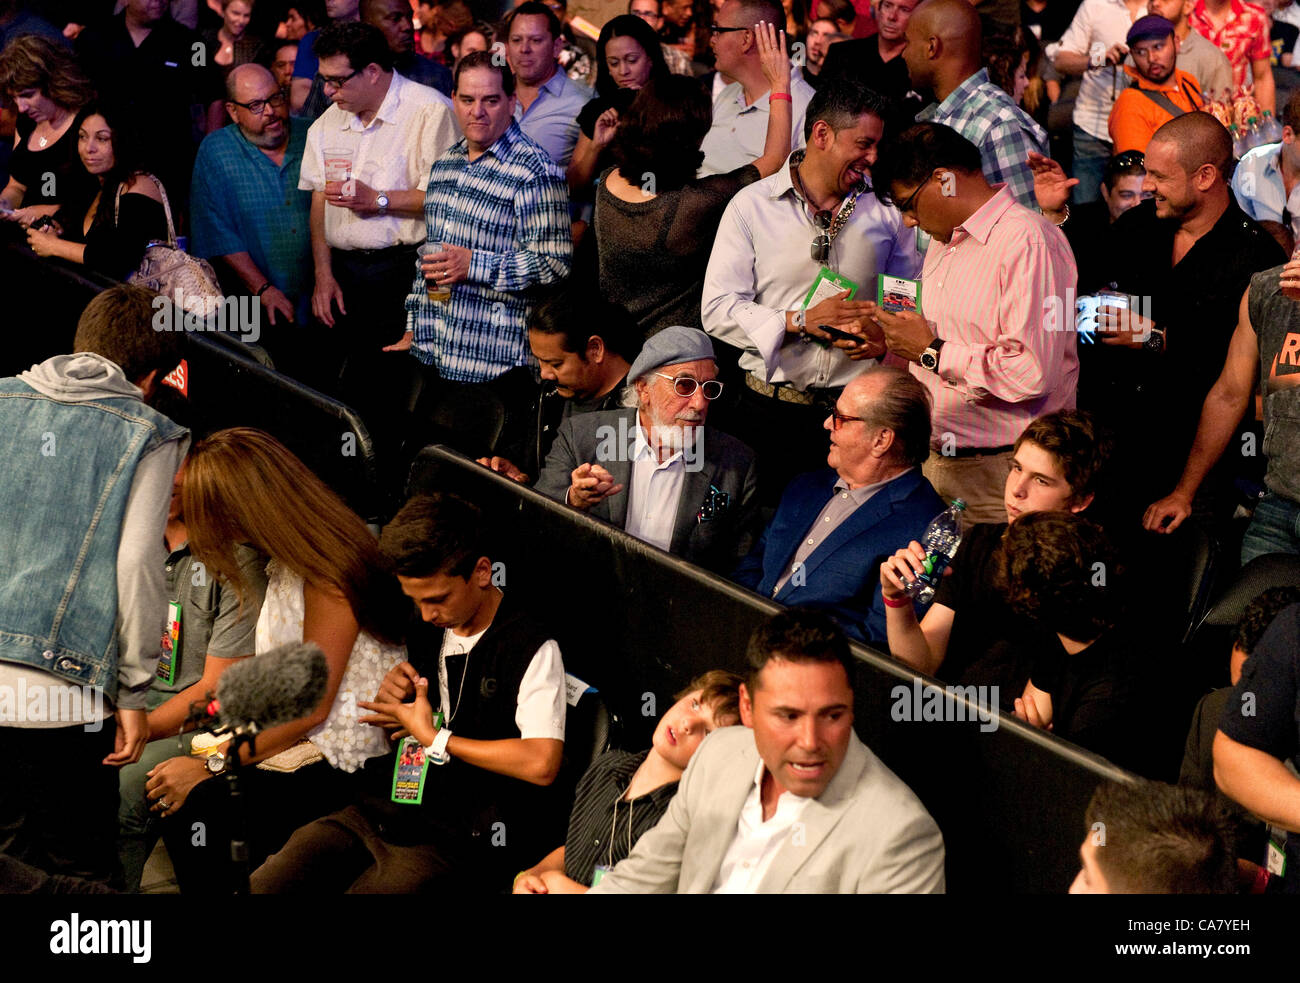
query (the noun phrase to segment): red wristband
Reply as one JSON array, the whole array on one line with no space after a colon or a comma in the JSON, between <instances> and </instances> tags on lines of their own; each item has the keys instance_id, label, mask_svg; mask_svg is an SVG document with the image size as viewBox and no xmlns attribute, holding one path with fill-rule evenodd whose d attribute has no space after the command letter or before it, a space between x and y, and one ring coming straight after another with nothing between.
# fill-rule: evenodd
<instances>
[{"instance_id":1,"label":"red wristband","mask_svg":"<svg viewBox=\"0 0 1300 983\"><path fill-rule=\"evenodd\" d=\"M783 93L773 92L769 94L769 102L775 100L783 100L791 103L793 102L792 97L789 93Z\"/></svg>"},{"instance_id":2,"label":"red wristband","mask_svg":"<svg viewBox=\"0 0 1300 983\"><path fill-rule=\"evenodd\" d=\"M893 608L900 608L910 606L912 603L911 599L906 597L895 600L885 596L882 594L882 598L886 606Z\"/></svg>"}]
</instances>

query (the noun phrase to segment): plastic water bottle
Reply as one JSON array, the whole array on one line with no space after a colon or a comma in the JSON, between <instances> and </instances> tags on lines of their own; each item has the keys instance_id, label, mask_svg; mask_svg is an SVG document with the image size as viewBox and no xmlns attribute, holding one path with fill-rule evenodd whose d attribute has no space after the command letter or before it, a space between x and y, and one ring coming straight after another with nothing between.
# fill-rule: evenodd
<instances>
[{"instance_id":1,"label":"plastic water bottle","mask_svg":"<svg viewBox=\"0 0 1300 983\"><path fill-rule=\"evenodd\" d=\"M1232 152L1234 159L1240 160L1244 154L1242 147L1242 137L1236 125L1232 124L1228 128L1232 143Z\"/></svg>"},{"instance_id":2,"label":"plastic water bottle","mask_svg":"<svg viewBox=\"0 0 1300 983\"><path fill-rule=\"evenodd\" d=\"M1260 133L1256 116L1250 116L1247 120L1242 136L1242 141L1243 155L1261 144Z\"/></svg>"},{"instance_id":3,"label":"plastic water bottle","mask_svg":"<svg viewBox=\"0 0 1300 983\"><path fill-rule=\"evenodd\" d=\"M924 604L930 602L947 566L955 554L962 538L958 516L967 508L963 500L957 498L946 510L931 521L922 539L922 545L926 553L923 572L915 579L906 583L906 592L913 600Z\"/></svg>"},{"instance_id":4,"label":"plastic water bottle","mask_svg":"<svg viewBox=\"0 0 1300 983\"><path fill-rule=\"evenodd\" d=\"M1273 115L1271 111L1265 110L1263 114L1263 119L1260 126L1261 142L1270 144L1280 142L1282 138L1282 126Z\"/></svg>"}]
</instances>

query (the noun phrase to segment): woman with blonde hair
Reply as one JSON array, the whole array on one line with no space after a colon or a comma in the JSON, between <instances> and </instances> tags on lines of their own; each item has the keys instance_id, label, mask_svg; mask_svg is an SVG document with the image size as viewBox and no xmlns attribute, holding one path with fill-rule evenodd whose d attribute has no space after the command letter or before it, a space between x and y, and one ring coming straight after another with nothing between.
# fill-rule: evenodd
<instances>
[{"instance_id":1,"label":"woman with blonde hair","mask_svg":"<svg viewBox=\"0 0 1300 983\"><path fill-rule=\"evenodd\" d=\"M192 448L181 494L193 554L208 574L231 584L242 599L246 591L234 548L243 542L270 557L266 595L256 629L256 654L290 643L315 642L323 651L329 669L325 696L313 712L298 720L267 729L257 736L256 756L245 755L242 782L252 870L299 826L344 806L352 798L349 777L367 759L389 750L384 731L358 721L357 700L373 699L385 674L406 657L400 643L412 610L381 555L374 537L355 513L278 440L260 430L238 427L217 432ZM231 821L226 783L206 781L228 764L175 757L151 771L146 793L164 817L176 817L166 841L183 890L223 890L229 887L223 838L228 837ZM190 831L195 820L205 822L209 846L193 849Z\"/></svg>"}]
</instances>

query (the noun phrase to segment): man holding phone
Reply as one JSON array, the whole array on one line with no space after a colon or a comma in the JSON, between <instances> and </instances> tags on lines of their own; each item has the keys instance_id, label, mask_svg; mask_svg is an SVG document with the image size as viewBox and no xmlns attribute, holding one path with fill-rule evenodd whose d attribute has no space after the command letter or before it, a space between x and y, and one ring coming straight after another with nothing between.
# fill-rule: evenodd
<instances>
[{"instance_id":1,"label":"man holding phone","mask_svg":"<svg viewBox=\"0 0 1300 983\"><path fill-rule=\"evenodd\" d=\"M1241 299L1253 273L1281 264L1287 258L1281 246L1237 206L1227 180L1232 171L1232 140L1227 130L1209 113L1193 112L1174 118L1157 129L1146 150L1144 188L1155 196L1121 215L1110 229L1110 242L1116 247L1103 252L1097 265L1098 280L1135 299L1128 309L1102 303L1098 319L1100 345L1082 345L1079 406L1092 411L1117 434L1117 471L1133 477L1125 484L1126 500L1120 503L1136 521L1146 506L1176 484L1191 447L1202 404L1226 358ZM1210 513L1231 512L1235 498L1225 472L1203 489L1202 504Z\"/></svg>"},{"instance_id":2,"label":"man holding phone","mask_svg":"<svg viewBox=\"0 0 1300 983\"><path fill-rule=\"evenodd\" d=\"M841 79L819 90L809 105L805 125L806 151L795 151L785 168L737 193L723 215L705 278L702 308L703 327L712 337L742 351L738 364L745 374L738 410L726 428L754 448L763 462L759 495L764 503L775 505L791 477L823 466L821 427L844 386L884 354L883 340L865 318L879 272L914 279L922 267L913 234L903 226L899 212L880 203L867 183L889 107L882 97L856 82Z\"/></svg>"}]
</instances>

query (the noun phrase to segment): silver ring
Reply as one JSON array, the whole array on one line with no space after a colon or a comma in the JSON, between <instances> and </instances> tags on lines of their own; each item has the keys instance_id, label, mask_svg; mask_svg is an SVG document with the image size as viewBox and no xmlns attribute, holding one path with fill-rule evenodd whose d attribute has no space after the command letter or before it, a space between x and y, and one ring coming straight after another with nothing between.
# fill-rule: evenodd
<instances>
[{"instance_id":1,"label":"silver ring","mask_svg":"<svg viewBox=\"0 0 1300 983\"><path fill-rule=\"evenodd\" d=\"M164 799L160 800L161 807L164 811L170 808L169 803Z\"/></svg>"}]
</instances>

